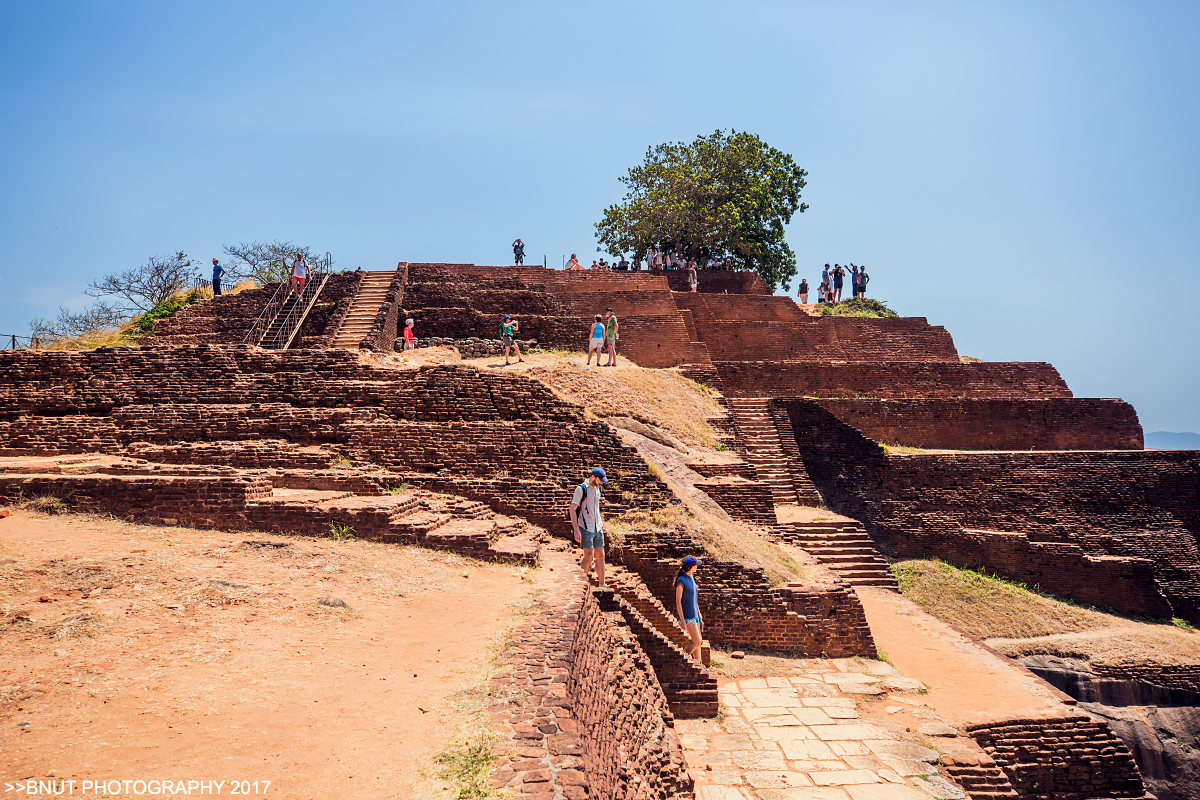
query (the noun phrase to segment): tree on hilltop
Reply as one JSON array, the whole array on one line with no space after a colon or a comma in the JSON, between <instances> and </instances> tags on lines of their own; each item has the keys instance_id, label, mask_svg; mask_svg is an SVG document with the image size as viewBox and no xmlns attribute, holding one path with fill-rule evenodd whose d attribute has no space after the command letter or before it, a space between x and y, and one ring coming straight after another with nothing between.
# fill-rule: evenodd
<instances>
[{"instance_id":1,"label":"tree on hilltop","mask_svg":"<svg viewBox=\"0 0 1200 800\"><path fill-rule=\"evenodd\" d=\"M144 313L166 300L189 285L196 275L191 260L181 250L171 255L150 257L144 265L119 272L110 274L98 281L92 281L85 290L85 294L94 297L118 297L118 304L112 307L130 313Z\"/></svg>"},{"instance_id":2,"label":"tree on hilltop","mask_svg":"<svg viewBox=\"0 0 1200 800\"><path fill-rule=\"evenodd\" d=\"M306 263L311 267L324 258L307 246L299 246L289 241L255 242L224 246L223 251L230 258L230 263L223 265L233 282L250 279L262 286L271 283L288 281L290 275L290 265L296 252L301 252Z\"/></svg>"},{"instance_id":3,"label":"tree on hilltop","mask_svg":"<svg viewBox=\"0 0 1200 800\"><path fill-rule=\"evenodd\" d=\"M796 257L784 238L784 226L790 222L793 214L808 209L799 199L808 173L796 165L791 156L770 146L753 134L718 130L711 135L698 137L692 143L667 143L648 149L643 163L630 169L620 180L629 189L622 203L605 208L602 221L596 224L598 241L611 253L642 253L651 248L674 249L696 259L702 252L720 261L729 256L737 269L754 269L773 288L780 283L786 290L796 273Z\"/></svg>"}]
</instances>

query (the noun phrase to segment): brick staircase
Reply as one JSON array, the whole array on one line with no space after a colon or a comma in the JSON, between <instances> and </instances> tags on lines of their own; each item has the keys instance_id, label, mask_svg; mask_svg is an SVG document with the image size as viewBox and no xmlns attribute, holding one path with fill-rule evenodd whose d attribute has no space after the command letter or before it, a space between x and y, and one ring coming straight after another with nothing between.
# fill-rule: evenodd
<instances>
[{"instance_id":1,"label":"brick staircase","mask_svg":"<svg viewBox=\"0 0 1200 800\"><path fill-rule=\"evenodd\" d=\"M856 521L815 521L786 523L775 530L781 539L804 550L853 586L877 586L898 591L898 585L862 524Z\"/></svg>"},{"instance_id":2,"label":"brick staircase","mask_svg":"<svg viewBox=\"0 0 1200 800\"><path fill-rule=\"evenodd\" d=\"M737 434L739 447L745 458L754 468L759 480L770 487L773 500L776 505L797 505L800 499L789 468L789 462L781 443L780 437L766 399L758 398L728 398L728 404Z\"/></svg>"},{"instance_id":3,"label":"brick staircase","mask_svg":"<svg viewBox=\"0 0 1200 800\"><path fill-rule=\"evenodd\" d=\"M966 791L973 800L999 800L1020 797L1001 768L989 757L982 753L977 757L957 755L944 758L945 771L951 779Z\"/></svg>"},{"instance_id":4,"label":"brick staircase","mask_svg":"<svg viewBox=\"0 0 1200 800\"><path fill-rule=\"evenodd\" d=\"M360 343L370 331L381 308L386 300L389 287L396 274L395 270L367 271L348 312L332 341L331 346L342 348L358 348Z\"/></svg>"}]
</instances>

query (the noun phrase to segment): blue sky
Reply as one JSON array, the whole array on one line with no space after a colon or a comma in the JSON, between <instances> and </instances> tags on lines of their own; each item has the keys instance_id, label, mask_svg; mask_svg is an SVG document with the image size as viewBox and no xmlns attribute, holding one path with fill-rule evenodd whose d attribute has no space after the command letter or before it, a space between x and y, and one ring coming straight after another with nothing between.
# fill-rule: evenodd
<instances>
[{"instance_id":1,"label":"blue sky","mask_svg":"<svg viewBox=\"0 0 1200 800\"><path fill-rule=\"evenodd\" d=\"M508 263L513 237L525 239L531 260L596 255L593 224L622 191L617 178L652 145L730 128L755 132L809 170L808 210L790 225L788 237L810 281L826 261L869 265L872 292L900 311L949 327L962 353L988 359L1054 362L1077 396L1122 397L1135 405L1146 430L1200 430L1200 359L1196 347L1200 254L1200 5L1193 3L704 3L103 3L1 2L0 7L0 333L25 334L29 319L83 306L86 281L179 248L203 262L238 240L291 239L331 253L341 267L388 268L403 259Z\"/></svg>"}]
</instances>

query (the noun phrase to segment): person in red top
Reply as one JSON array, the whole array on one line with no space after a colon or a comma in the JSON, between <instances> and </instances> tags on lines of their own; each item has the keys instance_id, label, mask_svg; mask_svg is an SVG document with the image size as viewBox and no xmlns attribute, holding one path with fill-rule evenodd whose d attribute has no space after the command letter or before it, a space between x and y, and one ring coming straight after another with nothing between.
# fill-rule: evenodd
<instances>
[{"instance_id":1,"label":"person in red top","mask_svg":"<svg viewBox=\"0 0 1200 800\"><path fill-rule=\"evenodd\" d=\"M410 318L406 320L405 327L403 331L403 349L407 351L415 349L415 339L413 327L414 325L414 320Z\"/></svg>"}]
</instances>

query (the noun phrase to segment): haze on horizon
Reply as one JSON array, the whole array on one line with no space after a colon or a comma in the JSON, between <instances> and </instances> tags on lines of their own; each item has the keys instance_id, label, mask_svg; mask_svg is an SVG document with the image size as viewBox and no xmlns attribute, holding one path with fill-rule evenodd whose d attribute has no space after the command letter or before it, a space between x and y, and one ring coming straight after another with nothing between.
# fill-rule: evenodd
<instances>
[{"instance_id":1,"label":"haze on horizon","mask_svg":"<svg viewBox=\"0 0 1200 800\"><path fill-rule=\"evenodd\" d=\"M179 249L204 265L228 243L286 238L331 252L341 268L388 269L401 259L509 264L513 238L525 240L530 262L596 257L593 223L623 192L617 179L653 145L731 128L754 132L808 169L807 212L794 219L787 236L810 282L826 261L868 265L872 296L950 330L961 353L985 360L1051 361L1078 397L1120 397L1134 404L1146 431L1200 431L1200 358L1196 350L1200 184L1200 7L1185 2L917 3L613 3L585 8L552 3L212 3L195 4L45 2L0 4L0 95L6 123L0 130L0 334L26 334L29 319L84 306L87 281Z\"/></svg>"}]
</instances>

